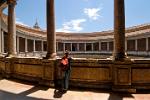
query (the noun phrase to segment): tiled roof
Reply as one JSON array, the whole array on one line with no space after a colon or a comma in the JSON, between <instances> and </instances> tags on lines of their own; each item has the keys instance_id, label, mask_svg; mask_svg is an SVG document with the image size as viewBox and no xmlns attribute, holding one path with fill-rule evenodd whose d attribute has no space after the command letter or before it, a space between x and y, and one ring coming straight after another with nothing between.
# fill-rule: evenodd
<instances>
[{"instance_id":1,"label":"tiled roof","mask_svg":"<svg viewBox=\"0 0 150 100\"><path fill-rule=\"evenodd\" d=\"M70 33L60 32L56 32L57 40L63 40L61 41L68 40L73 40L71 41L76 40L74 41L78 40L87 41L93 40L106 39L113 39L113 34L114 34L113 30L109 30L109 31L96 32L86 33ZM130 37L146 34L150 34L150 23L146 23L148 24L145 24L134 26L127 28L126 29L126 37ZM37 37L41 37L46 38L46 31L41 29L33 28L32 27L18 24L16 24L17 30L17 31L27 35L29 35ZM7 21L7 15L4 15L3 13L3 18L5 21L6 23Z\"/></svg>"}]
</instances>

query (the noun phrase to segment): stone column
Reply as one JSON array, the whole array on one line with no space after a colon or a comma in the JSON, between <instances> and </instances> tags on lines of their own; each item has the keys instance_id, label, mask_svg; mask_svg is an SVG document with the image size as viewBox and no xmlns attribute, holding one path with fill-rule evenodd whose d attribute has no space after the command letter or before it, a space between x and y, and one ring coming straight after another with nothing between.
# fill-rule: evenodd
<instances>
[{"instance_id":1,"label":"stone column","mask_svg":"<svg viewBox=\"0 0 150 100\"><path fill-rule=\"evenodd\" d=\"M15 17L15 10L16 0L9 0L7 1L8 5L8 56L10 57L14 57L16 54L16 32Z\"/></svg>"},{"instance_id":2,"label":"stone column","mask_svg":"<svg viewBox=\"0 0 150 100\"><path fill-rule=\"evenodd\" d=\"M138 47L137 42L137 38L135 41L135 51L138 51L138 48L137 45Z\"/></svg>"},{"instance_id":3,"label":"stone column","mask_svg":"<svg viewBox=\"0 0 150 100\"><path fill-rule=\"evenodd\" d=\"M17 52L19 55L19 36L17 36Z\"/></svg>"},{"instance_id":4,"label":"stone column","mask_svg":"<svg viewBox=\"0 0 150 100\"><path fill-rule=\"evenodd\" d=\"M146 50L147 52L149 47L148 46L148 38L146 38Z\"/></svg>"},{"instance_id":5,"label":"stone column","mask_svg":"<svg viewBox=\"0 0 150 100\"><path fill-rule=\"evenodd\" d=\"M46 57L47 59L51 58L55 58L56 56L56 41L55 26L55 17L54 12L55 14L54 7L54 0L47 0L47 53Z\"/></svg>"},{"instance_id":6,"label":"stone column","mask_svg":"<svg viewBox=\"0 0 150 100\"><path fill-rule=\"evenodd\" d=\"M35 40L33 40L33 52L35 52Z\"/></svg>"},{"instance_id":7,"label":"stone column","mask_svg":"<svg viewBox=\"0 0 150 100\"><path fill-rule=\"evenodd\" d=\"M65 52L65 43L63 43L63 52Z\"/></svg>"},{"instance_id":8,"label":"stone column","mask_svg":"<svg viewBox=\"0 0 150 100\"><path fill-rule=\"evenodd\" d=\"M125 11L124 4L124 0L114 0L114 60L123 60L125 57Z\"/></svg>"},{"instance_id":9,"label":"stone column","mask_svg":"<svg viewBox=\"0 0 150 100\"><path fill-rule=\"evenodd\" d=\"M44 47L43 44L43 40L41 40L41 51L43 52L44 51L43 48Z\"/></svg>"},{"instance_id":10,"label":"stone column","mask_svg":"<svg viewBox=\"0 0 150 100\"><path fill-rule=\"evenodd\" d=\"M33 38L33 56L35 56L35 40Z\"/></svg>"},{"instance_id":11,"label":"stone column","mask_svg":"<svg viewBox=\"0 0 150 100\"><path fill-rule=\"evenodd\" d=\"M0 55L2 52L2 37L1 26L0 29ZM1 24L1 23L0 22L0 24Z\"/></svg>"},{"instance_id":12,"label":"stone column","mask_svg":"<svg viewBox=\"0 0 150 100\"><path fill-rule=\"evenodd\" d=\"M1 41L2 47L1 50L3 54L4 52L4 31L1 31Z\"/></svg>"},{"instance_id":13,"label":"stone column","mask_svg":"<svg viewBox=\"0 0 150 100\"><path fill-rule=\"evenodd\" d=\"M109 51L109 42L107 42L107 51Z\"/></svg>"},{"instance_id":14,"label":"stone column","mask_svg":"<svg viewBox=\"0 0 150 100\"><path fill-rule=\"evenodd\" d=\"M101 51L101 42L99 40L99 51Z\"/></svg>"},{"instance_id":15,"label":"stone column","mask_svg":"<svg viewBox=\"0 0 150 100\"><path fill-rule=\"evenodd\" d=\"M79 43L77 43L77 51L79 51Z\"/></svg>"},{"instance_id":16,"label":"stone column","mask_svg":"<svg viewBox=\"0 0 150 100\"><path fill-rule=\"evenodd\" d=\"M94 51L94 47L92 42L91 44L92 48L92 51Z\"/></svg>"},{"instance_id":17,"label":"stone column","mask_svg":"<svg viewBox=\"0 0 150 100\"><path fill-rule=\"evenodd\" d=\"M125 40L125 52L127 52L127 40Z\"/></svg>"},{"instance_id":18,"label":"stone column","mask_svg":"<svg viewBox=\"0 0 150 100\"><path fill-rule=\"evenodd\" d=\"M0 19L0 55L2 52L2 37L1 24L1 18ZM1 16L1 13L0 15Z\"/></svg>"},{"instance_id":19,"label":"stone column","mask_svg":"<svg viewBox=\"0 0 150 100\"><path fill-rule=\"evenodd\" d=\"M84 50L86 53L86 43L84 43Z\"/></svg>"},{"instance_id":20,"label":"stone column","mask_svg":"<svg viewBox=\"0 0 150 100\"><path fill-rule=\"evenodd\" d=\"M72 52L72 43L70 43L71 49L70 49Z\"/></svg>"},{"instance_id":21,"label":"stone column","mask_svg":"<svg viewBox=\"0 0 150 100\"><path fill-rule=\"evenodd\" d=\"M25 51L27 54L28 50L28 45L27 38L25 38Z\"/></svg>"}]
</instances>

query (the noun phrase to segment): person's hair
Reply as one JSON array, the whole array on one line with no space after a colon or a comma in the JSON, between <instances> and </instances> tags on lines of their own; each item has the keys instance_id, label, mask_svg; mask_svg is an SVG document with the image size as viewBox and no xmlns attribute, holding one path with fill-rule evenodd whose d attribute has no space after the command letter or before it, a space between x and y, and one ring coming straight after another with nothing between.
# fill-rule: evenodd
<instances>
[{"instance_id":1,"label":"person's hair","mask_svg":"<svg viewBox=\"0 0 150 100\"><path fill-rule=\"evenodd\" d=\"M68 56L69 52L68 49L67 51L66 49L65 54L67 54Z\"/></svg>"}]
</instances>

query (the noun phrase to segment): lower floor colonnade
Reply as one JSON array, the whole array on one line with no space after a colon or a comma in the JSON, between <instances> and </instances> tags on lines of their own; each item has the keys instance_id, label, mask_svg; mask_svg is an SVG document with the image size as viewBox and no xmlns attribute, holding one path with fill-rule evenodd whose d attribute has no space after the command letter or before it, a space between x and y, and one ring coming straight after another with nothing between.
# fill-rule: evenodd
<instances>
[{"instance_id":1,"label":"lower floor colonnade","mask_svg":"<svg viewBox=\"0 0 150 100\"><path fill-rule=\"evenodd\" d=\"M100 39L102 40L86 41L81 41L83 40L75 41L69 40L63 41L57 40L56 43L56 50L58 54L62 53L66 50L67 50L74 54L110 54L108 55L112 54L114 45L114 43L113 39L105 39L107 40ZM16 50L18 55L20 54L33 54L30 56L33 56L34 53L40 53L40 55L44 55L47 49L47 43L45 39L46 38L37 38L29 36L16 35ZM125 40L125 50L128 55L141 56L150 56L150 34L146 35L148 36L142 35L144 36L130 37ZM8 33L3 30L1 30L0 37L0 42L1 40L0 46L0 50L1 54L3 54L7 53L8 49L7 45Z\"/></svg>"}]
</instances>

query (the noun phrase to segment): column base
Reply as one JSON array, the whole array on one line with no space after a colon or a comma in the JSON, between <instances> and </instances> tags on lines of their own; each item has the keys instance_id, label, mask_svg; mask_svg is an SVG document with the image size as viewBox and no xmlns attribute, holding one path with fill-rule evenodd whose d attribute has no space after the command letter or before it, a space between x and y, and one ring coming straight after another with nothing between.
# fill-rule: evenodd
<instances>
[{"instance_id":1,"label":"column base","mask_svg":"<svg viewBox=\"0 0 150 100\"><path fill-rule=\"evenodd\" d=\"M4 57L14 58L17 57L17 54L8 54Z\"/></svg>"},{"instance_id":2,"label":"column base","mask_svg":"<svg viewBox=\"0 0 150 100\"><path fill-rule=\"evenodd\" d=\"M117 61L124 61L130 59L128 58L126 53L114 53L112 59L112 60Z\"/></svg>"},{"instance_id":3,"label":"column base","mask_svg":"<svg viewBox=\"0 0 150 100\"><path fill-rule=\"evenodd\" d=\"M45 58L44 56L44 59L56 59L56 53L47 53Z\"/></svg>"},{"instance_id":4,"label":"column base","mask_svg":"<svg viewBox=\"0 0 150 100\"><path fill-rule=\"evenodd\" d=\"M121 92L132 93L136 93L136 89L128 88L114 88L113 86L112 91L117 92Z\"/></svg>"}]
</instances>

